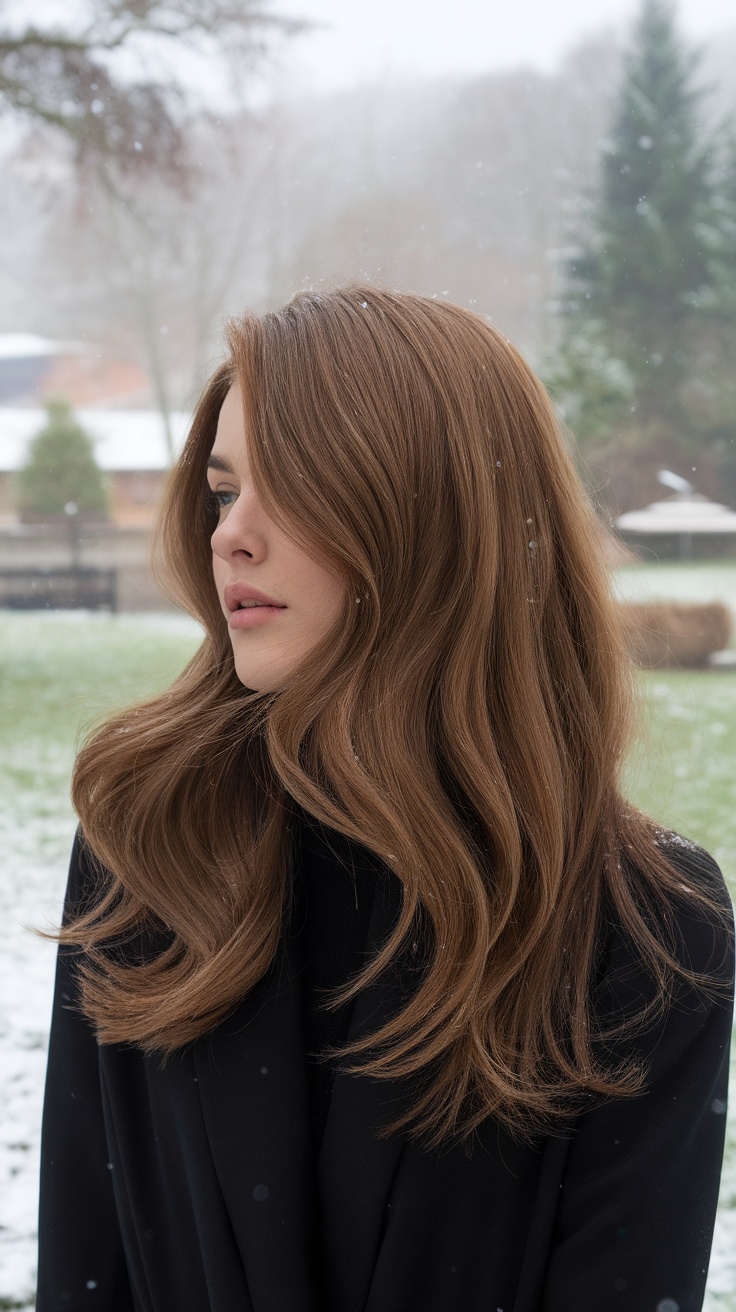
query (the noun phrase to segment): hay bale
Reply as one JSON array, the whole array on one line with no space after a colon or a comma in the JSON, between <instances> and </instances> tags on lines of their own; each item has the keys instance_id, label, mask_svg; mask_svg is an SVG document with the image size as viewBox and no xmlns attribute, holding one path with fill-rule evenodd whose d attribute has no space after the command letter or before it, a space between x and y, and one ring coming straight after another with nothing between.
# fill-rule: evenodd
<instances>
[{"instance_id":1,"label":"hay bale","mask_svg":"<svg viewBox=\"0 0 736 1312\"><path fill-rule=\"evenodd\" d=\"M691 604L661 602L657 603L623 603L621 608L625 634L631 655L636 664L644 668L703 668L707 663L710 655L727 647L731 633L732 619L729 609L721 603Z\"/></svg>"}]
</instances>

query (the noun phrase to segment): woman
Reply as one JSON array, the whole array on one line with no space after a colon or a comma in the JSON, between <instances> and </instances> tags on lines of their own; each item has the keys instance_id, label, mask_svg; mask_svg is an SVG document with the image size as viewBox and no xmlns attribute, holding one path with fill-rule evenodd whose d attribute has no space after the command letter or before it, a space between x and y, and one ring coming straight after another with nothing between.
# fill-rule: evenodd
<instances>
[{"instance_id":1,"label":"woman","mask_svg":"<svg viewBox=\"0 0 736 1312\"><path fill-rule=\"evenodd\" d=\"M79 821L62 933L44 1122L38 1310L89 1308L120 1312L692 1312L701 1307L723 1147L731 969L728 900L715 863L692 844L662 831L621 799L617 782L629 716L626 663L600 563L596 530L543 389L517 353L483 318L446 303L355 286L297 298L281 312L232 324L229 357L207 386L168 491L160 540L174 595L205 627L203 646L169 691L110 720L80 752L73 785Z\"/></svg>"}]
</instances>

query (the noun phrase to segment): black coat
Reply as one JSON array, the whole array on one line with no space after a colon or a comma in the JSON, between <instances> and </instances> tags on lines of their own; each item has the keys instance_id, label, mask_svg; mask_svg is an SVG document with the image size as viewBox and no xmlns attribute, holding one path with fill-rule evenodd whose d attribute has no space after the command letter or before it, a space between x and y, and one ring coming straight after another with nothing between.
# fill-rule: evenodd
<instances>
[{"instance_id":1,"label":"black coat","mask_svg":"<svg viewBox=\"0 0 736 1312\"><path fill-rule=\"evenodd\" d=\"M399 1135L381 1141L374 1132L404 1105L405 1089L337 1075L318 1162L313 1164L297 953L288 934L273 968L231 1017L164 1064L126 1045L99 1047L87 1021L73 1009L75 986L68 951L59 952L43 1129L38 1312L492 1312L696 1312L701 1308L723 1149L731 1007L726 1001L705 1002L683 986L665 1018L629 1044L650 1067L646 1093L593 1106L559 1135L529 1143L515 1140L491 1120L485 1123L473 1146L427 1152ZM613 928L600 1005L612 1016L639 1004L650 986L620 933ZM699 918L679 916L683 952L693 966L731 977L732 961L726 935ZM402 984L396 974L358 997L349 1035L370 1031L398 1005ZM394 924L396 880L377 885L368 944L375 950ZM712 881L714 866L702 852L683 845L672 849L682 867ZM76 902L84 875L75 844L67 906Z\"/></svg>"}]
</instances>

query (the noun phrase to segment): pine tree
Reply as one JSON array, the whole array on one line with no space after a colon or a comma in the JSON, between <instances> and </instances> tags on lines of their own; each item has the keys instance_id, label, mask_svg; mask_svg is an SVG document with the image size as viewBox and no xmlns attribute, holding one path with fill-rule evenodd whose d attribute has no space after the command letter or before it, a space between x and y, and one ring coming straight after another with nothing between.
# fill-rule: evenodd
<instances>
[{"instance_id":1,"label":"pine tree","mask_svg":"<svg viewBox=\"0 0 736 1312\"><path fill-rule=\"evenodd\" d=\"M684 392L697 363L697 337L712 308L708 243L713 221L710 176L710 147L704 142L697 118L701 94L692 84L697 58L683 47L677 35L673 7L665 0L643 0L631 47L627 54L610 137L602 152L599 195L591 213L590 232L570 266L566 320L557 372L563 392L567 372L571 386L574 372L566 362L589 338L606 357L608 368L630 383L609 400L608 428L627 422L651 437L655 432L686 443L690 422ZM591 396L578 395L582 436L598 434L607 424L591 380Z\"/></svg>"},{"instance_id":2,"label":"pine tree","mask_svg":"<svg viewBox=\"0 0 736 1312\"><path fill-rule=\"evenodd\" d=\"M64 400L52 400L47 405L48 422L32 441L25 464L19 473L18 488L19 507L22 514L53 516L68 514L71 506L76 514L107 518L107 506L104 477L96 462L92 440L76 420L69 405Z\"/></svg>"},{"instance_id":3,"label":"pine tree","mask_svg":"<svg viewBox=\"0 0 736 1312\"><path fill-rule=\"evenodd\" d=\"M711 449L716 459L723 488L722 497L731 504L736 504L736 352L736 124L730 124L721 142L714 184L714 205L716 224L711 243L711 280L714 290L714 299L709 347L700 372L700 392L703 413L700 417L704 441Z\"/></svg>"}]
</instances>

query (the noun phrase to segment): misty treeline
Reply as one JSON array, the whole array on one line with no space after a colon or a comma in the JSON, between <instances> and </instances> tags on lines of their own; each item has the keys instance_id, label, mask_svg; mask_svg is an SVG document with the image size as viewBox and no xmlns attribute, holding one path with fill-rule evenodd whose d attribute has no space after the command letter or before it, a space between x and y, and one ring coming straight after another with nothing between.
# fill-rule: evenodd
<instances>
[{"instance_id":1,"label":"misty treeline","mask_svg":"<svg viewBox=\"0 0 736 1312\"><path fill-rule=\"evenodd\" d=\"M278 102L225 114L190 107L176 118L176 168L159 167L151 144L147 167L90 164L74 136L37 118L6 138L0 203L0 331L29 330L67 339L82 339L135 358L148 370L154 401L163 412L189 405L217 354L223 318L247 305L260 309L281 303L297 289L358 277L452 299L488 314L548 376L573 426L588 407L579 429L598 482L605 485L612 446L658 459L666 436L633 426L637 380L614 340L601 338L599 324L609 313L597 292L594 323L586 320L584 279L594 278L602 164L610 154L626 69L625 51L613 36L601 36L572 51L554 76L525 70L455 81L369 86L349 93ZM735 62L722 46L706 52L694 78L712 89L691 104L699 134L721 137L736 87ZM570 372L581 366L574 352L586 335L612 387L609 428L590 418L590 397L571 405Z\"/></svg>"},{"instance_id":2,"label":"misty treeline","mask_svg":"<svg viewBox=\"0 0 736 1312\"><path fill-rule=\"evenodd\" d=\"M0 326L95 340L139 353L170 405L189 399L211 357L223 316L250 304L258 308L280 303L301 286L361 276L467 303L490 315L525 350L537 352L546 335L544 304L554 288L565 215L592 180L620 55L613 42L603 41L576 52L554 78L528 72L491 76L466 83L428 82L406 87L380 86L224 116L201 113L187 121L185 170L176 186L155 171L109 182L107 173L79 172L72 147L38 127L9 149L3 168L13 183L0 201L2 290Z\"/></svg>"}]
</instances>

